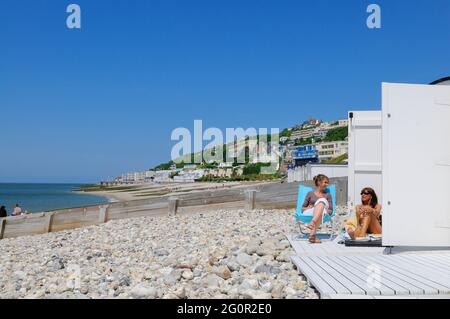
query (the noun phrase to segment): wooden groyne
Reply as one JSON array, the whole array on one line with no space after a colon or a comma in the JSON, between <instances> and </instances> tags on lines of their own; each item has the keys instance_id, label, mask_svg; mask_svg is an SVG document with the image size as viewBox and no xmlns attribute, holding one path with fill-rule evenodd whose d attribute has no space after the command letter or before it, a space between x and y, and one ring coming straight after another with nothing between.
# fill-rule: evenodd
<instances>
[{"instance_id":1,"label":"wooden groyne","mask_svg":"<svg viewBox=\"0 0 450 319\"><path fill-rule=\"evenodd\" d=\"M105 205L90 206L38 213L27 215L7 217L0 220L0 239L39 234L102 224L111 220L149 216L161 216L169 214L186 214L197 212L225 209L288 209L296 207L299 183L279 183L274 183L231 189L224 189L177 195L176 197L168 196L112 203ZM347 185L347 178L332 178L331 183L337 184L337 196L336 201L338 205L346 205L348 196ZM301 184L311 185L311 182L302 182Z\"/></svg>"}]
</instances>

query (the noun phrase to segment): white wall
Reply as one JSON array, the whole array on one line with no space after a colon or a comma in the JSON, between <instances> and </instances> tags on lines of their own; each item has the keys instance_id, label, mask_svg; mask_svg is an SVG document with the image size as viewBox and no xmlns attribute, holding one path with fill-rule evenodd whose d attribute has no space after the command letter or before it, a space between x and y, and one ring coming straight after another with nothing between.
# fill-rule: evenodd
<instances>
[{"instance_id":1,"label":"white wall","mask_svg":"<svg viewBox=\"0 0 450 319\"><path fill-rule=\"evenodd\" d=\"M378 197L380 204L382 200L382 123L382 116L381 111L352 111L348 113L353 113L353 117L349 122L349 155L348 162L349 168L348 191L348 201L349 209L353 210L355 206L361 203L361 190L365 187L370 187L374 189Z\"/></svg>"},{"instance_id":2,"label":"white wall","mask_svg":"<svg viewBox=\"0 0 450 319\"><path fill-rule=\"evenodd\" d=\"M339 177L347 177L348 175L348 166L346 165L338 165L326 164L322 165L318 164L311 164L306 166L310 169L308 169L308 176L311 181L316 175L323 174L330 178Z\"/></svg>"},{"instance_id":3,"label":"white wall","mask_svg":"<svg viewBox=\"0 0 450 319\"><path fill-rule=\"evenodd\" d=\"M288 170L288 182L298 182L309 181L313 180L314 176L320 174L324 174L330 178L339 177L348 177L348 165L328 164L308 164L302 167L298 167L294 170Z\"/></svg>"},{"instance_id":4,"label":"white wall","mask_svg":"<svg viewBox=\"0 0 450 319\"><path fill-rule=\"evenodd\" d=\"M391 84L383 83L383 90L383 209L383 244L390 246L425 246L450 247L450 93L450 87L443 85L423 85Z\"/></svg>"}]
</instances>

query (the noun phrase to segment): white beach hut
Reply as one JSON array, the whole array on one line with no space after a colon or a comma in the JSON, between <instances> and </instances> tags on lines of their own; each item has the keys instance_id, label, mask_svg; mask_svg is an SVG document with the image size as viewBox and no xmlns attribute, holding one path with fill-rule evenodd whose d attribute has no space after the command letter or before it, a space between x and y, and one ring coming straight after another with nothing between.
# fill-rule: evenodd
<instances>
[{"instance_id":1,"label":"white beach hut","mask_svg":"<svg viewBox=\"0 0 450 319\"><path fill-rule=\"evenodd\" d=\"M383 205L383 246L450 247L450 206L448 200L450 193L450 78L445 78L428 85L418 85L382 83L382 111L349 112L349 207L353 208L359 201L359 191L366 186L374 187Z\"/></svg>"}]
</instances>

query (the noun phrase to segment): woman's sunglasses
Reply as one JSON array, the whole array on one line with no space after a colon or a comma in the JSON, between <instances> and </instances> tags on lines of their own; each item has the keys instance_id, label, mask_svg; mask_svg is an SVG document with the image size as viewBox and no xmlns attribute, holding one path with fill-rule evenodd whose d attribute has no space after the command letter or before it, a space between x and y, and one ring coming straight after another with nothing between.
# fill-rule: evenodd
<instances>
[{"instance_id":1,"label":"woman's sunglasses","mask_svg":"<svg viewBox=\"0 0 450 319\"><path fill-rule=\"evenodd\" d=\"M371 195L371 193L369 192L361 192L361 196L364 195Z\"/></svg>"}]
</instances>

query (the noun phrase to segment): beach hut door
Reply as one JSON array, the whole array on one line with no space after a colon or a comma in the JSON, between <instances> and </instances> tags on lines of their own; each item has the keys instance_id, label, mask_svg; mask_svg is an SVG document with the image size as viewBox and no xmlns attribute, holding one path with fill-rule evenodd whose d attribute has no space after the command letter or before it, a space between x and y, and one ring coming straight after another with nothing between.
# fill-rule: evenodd
<instances>
[{"instance_id":1,"label":"beach hut door","mask_svg":"<svg viewBox=\"0 0 450 319\"><path fill-rule=\"evenodd\" d=\"M450 86L442 86L399 84L390 84L384 83L382 91L382 122L382 160L383 176L382 180L383 198L383 244L389 246L450 247Z\"/></svg>"}]
</instances>

